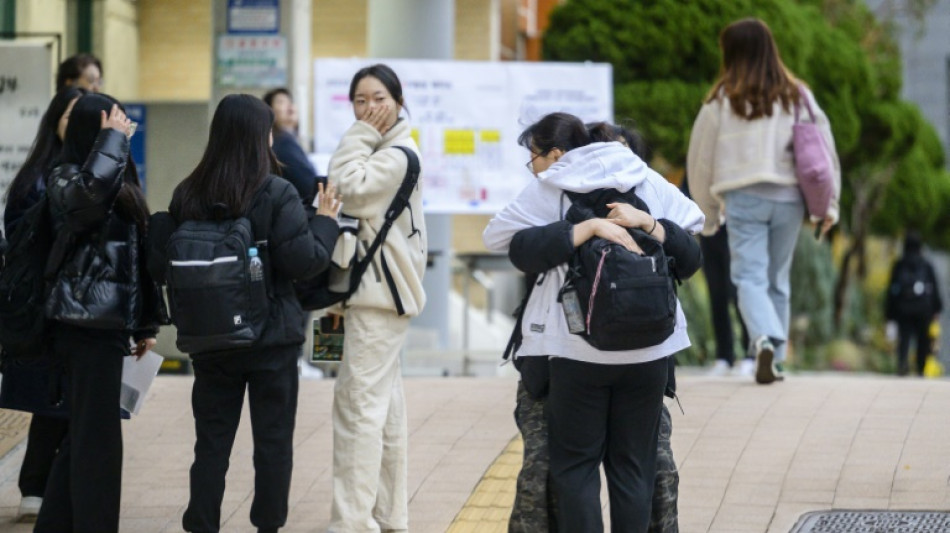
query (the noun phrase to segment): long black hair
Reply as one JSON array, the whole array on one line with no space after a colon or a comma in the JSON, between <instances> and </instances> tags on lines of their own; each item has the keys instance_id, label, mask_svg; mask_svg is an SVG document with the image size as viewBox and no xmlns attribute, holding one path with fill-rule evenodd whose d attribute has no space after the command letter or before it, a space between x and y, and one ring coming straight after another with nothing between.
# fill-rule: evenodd
<instances>
[{"instance_id":1,"label":"long black hair","mask_svg":"<svg viewBox=\"0 0 950 533\"><path fill-rule=\"evenodd\" d=\"M558 149L564 152L590 144L591 138L585 125L580 119L573 115L561 112L555 112L547 115L524 130L518 138L518 143L536 155L545 156L553 150Z\"/></svg>"},{"instance_id":2,"label":"long black hair","mask_svg":"<svg viewBox=\"0 0 950 533\"><path fill-rule=\"evenodd\" d=\"M90 155L101 129L102 112L109 114L114 104L124 110L121 104L109 95L98 93L89 93L80 97L72 109L68 122L59 163L82 166ZM122 177L122 184L116 200L117 212L129 218L144 230L149 216L149 210L139 182L134 163L129 156Z\"/></svg>"},{"instance_id":3,"label":"long black hair","mask_svg":"<svg viewBox=\"0 0 950 533\"><path fill-rule=\"evenodd\" d=\"M39 179L43 178L48 170L54 165L62 150L63 144L57 133L59 121L65 113L71 101L85 94L85 90L78 88L68 88L54 96L42 118L35 138L29 154L9 187L7 192L6 205L15 206L27 198Z\"/></svg>"},{"instance_id":4,"label":"long black hair","mask_svg":"<svg viewBox=\"0 0 950 533\"><path fill-rule=\"evenodd\" d=\"M200 162L187 178L175 188L169 212L179 221L190 220L212 220L226 214L230 219L245 215L255 194L269 174L279 174L277 160L269 144L269 138L274 119L272 110L260 98L245 94L233 94L225 97L218 105L211 124L208 144Z\"/></svg>"}]
</instances>

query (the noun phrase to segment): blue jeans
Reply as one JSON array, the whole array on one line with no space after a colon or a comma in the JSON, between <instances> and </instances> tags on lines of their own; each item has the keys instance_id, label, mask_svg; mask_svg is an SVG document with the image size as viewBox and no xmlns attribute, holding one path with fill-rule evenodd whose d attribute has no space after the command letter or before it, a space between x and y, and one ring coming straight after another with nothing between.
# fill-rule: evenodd
<instances>
[{"instance_id":1,"label":"blue jeans","mask_svg":"<svg viewBox=\"0 0 950 533\"><path fill-rule=\"evenodd\" d=\"M725 209L731 261L731 279L737 288L739 309L752 341L766 335L775 344L775 361L784 361L789 327L790 311L790 271L794 251L804 216L804 203L800 200L796 202L776 202L739 190L725 193Z\"/></svg>"}]
</instances>

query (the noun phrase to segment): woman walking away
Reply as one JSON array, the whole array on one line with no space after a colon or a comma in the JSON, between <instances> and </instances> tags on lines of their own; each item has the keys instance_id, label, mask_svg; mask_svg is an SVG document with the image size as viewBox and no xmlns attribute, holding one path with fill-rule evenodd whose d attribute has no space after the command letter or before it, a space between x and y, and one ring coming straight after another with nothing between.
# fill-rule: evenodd
<instances>
[{"instance_id":1,"label":"woman walking away","mask_svg":"<svg viewBox=\"0 0 950 533\"><path fill-rule=\"evenodd\" d=\"M218 532L221 520L220 512L231 451L247 390L254 447L255 489L249 520L261 532L275 532L286 523L293 458L293 441L298 391L297 361L305 338L305 315L293 291L292 280L310 278L326 269L338 230L336 219L339 203L332 188L324 192L315 216L308 215L294 186L276 175L278 166L271 148L272 110L256 97L241 94L226 96L218 105L212 121L207 147L199 164L175 190L169 209L174 222L234 220L245 217L250 222L256 253L261 249L263 261L263 280L267 291L265 321L259 337L248 347L191 353L195 375L192 398L196 437L195 458L190 471L190 499L182 520L184 529L190 532ZM158 279L171 281L172 273L161 270L167 259L156 257L149 261ZM167 228L154 238L159 243L166 241ZM152 245L159 256L168 247ZM181 343L182 325L174 315Z\"/></svg>"},{"instance_id":2,"label":"woman walking away","mask_svg":"<svg viewBox=\"0 0 950 533\"><path fill-rule=\"evenodd\" d=\"M399 357L406 337L410 318L420 313L426 301L422 283L426 262L426 232L422 209L421 186L417 186L411 195L408 208L401 213L373 259L373 265L345 309L344 355L335 386L333 411L334 439L333 499L330 532L408 531L407 460L407 423ZM344 135L330 162L329 180L339 186L346 214L359 220L359 242L372 242L389 206L407 173L408 155L393 146L403 146L418 154L408 121L398 115L404 105L402 87L396 74L387 66L379 64L359 70L351 81L349 95L357 121Z\"/></svg>"},{"instance_id":3,"label":"woman walking away","mask_svg":"<svg viewBox=\"0 0 950 533\"><path fill-rule=\"evenodd\" d=\"M39 532L83 531L110 532L118 531L122 460L122 436L118 410L123 360L130 352L130 338L136 342L130 353L140 357L154 345L160 318L158 290L144 268L143 240L149 211L128 154L131 125L117 101L105 95L88 94L78 98L69 116L59 163L47 180L51 219L56 238L47 268L53 279L51 293L46 302L46 315L51 321L52 353L66 364L69 417L69 429L54 462L35 529Z\"/></svg>"},{"instance_id":4,"label":"woman walking away","mask_svg":"<svg viewBox=\"0 0 950 533\"><path fill-rule=\"evenodd\" d=\"M553 112L525 130L518 141L531 152L530 166L538 179L530 183L513 202L492 219L482 237L489 250L506 252L520 270L538 276L522 317L522 341L515 354L524 368L537 358L549 359L550 380L547 403L549 429L550 473L557 499L557 528L561 531L603 532L599 469L602 463L608 480L612 531L647 532L650 522L663 394L667 384L669 356L689 346L685 318L672 292L666 331L637 330L641 348L602 350L572 332L562 308L562 289L568 290L568 267L577 250L596 237L614 244L601 257L629 252L644 253L638 242L651 243L675 260L675 275L684 279L700 268L701 258L697 242L687 233L700 230L703 220L700 210L671 184L650 169L632 151L619 142L593 142L582 121L571 115ZM672 290L672 280L664 279L662 285ZM618 292L616 303L629 304Z\"/></svg>"},{"instance_id":5,"label":"woman walking away","mask_svg":"<svg viewBox=\"0 0 950 533\"><path fill-rule=\"evenodd\" d=\"M723 213L726 220L731 261L731 279L737 288L740 313L751 340L749 350L756 360L755 379L761 385L783 379L780 366L785 358L789 327L790 269L794 250L806 209L796 178L792 149L792 135L796 106L811 106L834 162L835 192L826 218L817 220L822 236L837 222L840 169L828 120L805 85L784 66L769 28L761 20L749 18L732 23L722 31L719 42L722 53L721 72L695 122L690 140L688 159L691 193L707 217L703 235L714 235L719 227Z\"/></svg>"},{"instance_id":6,"label":"woman walking away","mask_svg":"<svg viewBox=\"0 0 950 533\"><path fill-rule=\"evenodd\" d=\"M4 378L0 383L0 408L21 410L33 413L18 484L21 494L21 500L16 519L21 522L35 520L40 508L55 455L68 429L68 413L65 404L57 403L61 398L50 398L50 378L53 371L52 359L44 354L13 354L4 350L0 366ZM4 231L8 238L12 235L23 214L46 194L45 178L62 151L63 139L69 114L74 104L86 91L70 87L54 96L41 120L39 129L30 152L8 189L4 214Z\"/></svg>"}]
</instances>

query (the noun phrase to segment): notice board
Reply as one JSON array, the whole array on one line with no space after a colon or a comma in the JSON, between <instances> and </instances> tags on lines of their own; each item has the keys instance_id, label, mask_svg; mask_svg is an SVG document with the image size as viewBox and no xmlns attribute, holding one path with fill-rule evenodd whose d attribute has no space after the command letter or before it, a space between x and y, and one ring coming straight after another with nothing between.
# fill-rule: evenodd
<instances>
[{"instance_id":1,"label":"notice board","mask_svg":"<svg viewBox=\"0 0 950 533\"><path fill-rule=\"evenodd\" d=\"M4 197L7 189L28 155L42 117L51 99L52 81L52 49L48 43L19 43L15 41L1 41L0 46L0 126L0 198Z\"/></svg>"},{"instance_id":2,"label":"notice board","mask_svg":"<svg viewBox=\"0 0 950 533\"><path fill-rule=\"evenodd\" d=\"M492 214L503 208L533 177L524 164L531 158L526 150L517 144L518 135L529 125L548 113L558 111L571 113L586 121L613 120L612 73L610 64L581 63L492 62L356 59L317 59L315 63L314 112L316 160L326 160L336 148L342 135L355 121L348 95L351 78L362 67L381 61L393 68L402 82L408 117L421 152L425 210L435 214Z\"/></svg>"}]
</instances>

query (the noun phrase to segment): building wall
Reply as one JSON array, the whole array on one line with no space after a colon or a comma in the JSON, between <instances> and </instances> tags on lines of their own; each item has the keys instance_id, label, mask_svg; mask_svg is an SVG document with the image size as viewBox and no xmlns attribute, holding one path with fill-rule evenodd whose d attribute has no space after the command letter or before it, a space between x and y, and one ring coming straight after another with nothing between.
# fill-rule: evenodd
<instances>
[{"instance_id":1,"label":"building wall","mask_svg":"<svg viewBox=\"0 0 950 533\"><path fill-rule=\"evenodd\" d=\"M312 0L313 11L312 22L312 43L311 48L313 57L366 57L368 46L368 0Z\"/></svg>"},{"instance_id":2,"label":"building wall","mask_svg":"<svg viewBox=\"0 0 950 533\"><path fill-rule=\"evenodd\" d=\"M93 3L93 28L92 51L103 63L103 91L121 100L138 99L139 73L139 29L137 5L134 0L101 0Z\"/></svg>"},{"instance_id":3,"label":"building wall","mask_svg":"<svg viewBox=\"0 0 950 533\"><path fill-rule=\"evenodd\" d=\"M141 67L138 72L138 99L148 101L204 101L210 98L212 73L211 0L138 0L138 17L140 21L138 59Z\"/></svg>"},{"instance_id":4,"label":"building wall","mask_svg":"<svg viewBox=\"0 0 950 533\"><path fill-rule=\"evenodd\" d=\"M497 60L500 55L500 38L501 6L498 0L455 0L455 59L462 60Z\"/></svg>"}]
</instances>

